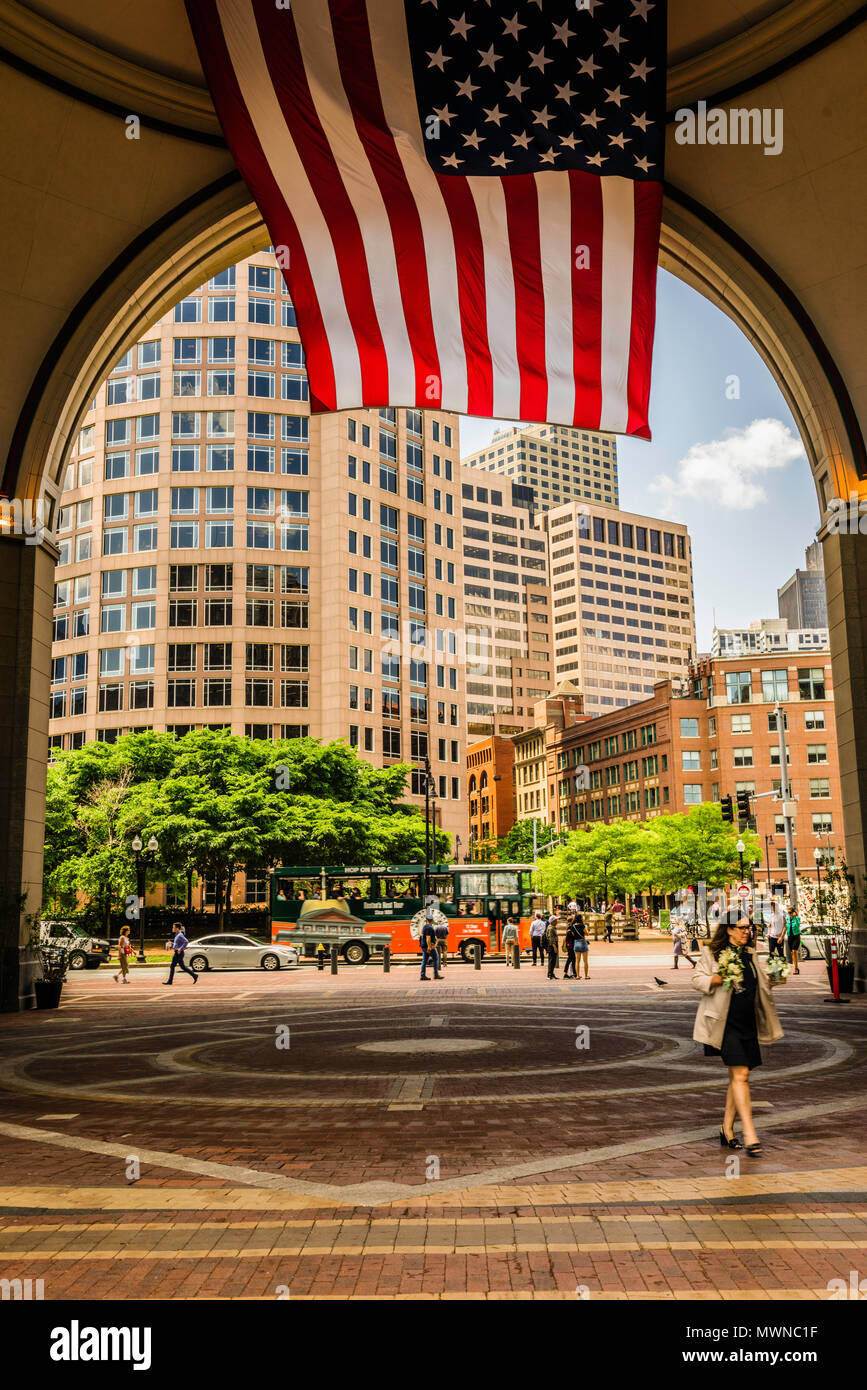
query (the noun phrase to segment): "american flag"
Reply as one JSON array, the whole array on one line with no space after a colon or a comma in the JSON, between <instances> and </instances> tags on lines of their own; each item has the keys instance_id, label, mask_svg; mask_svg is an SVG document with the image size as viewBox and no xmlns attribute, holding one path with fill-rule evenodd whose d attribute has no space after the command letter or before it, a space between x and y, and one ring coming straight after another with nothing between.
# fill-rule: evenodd
<instances>
[{"instance_id":1,"label":"american flag","mask_svg":"<svg viewBox=\"0 0 867 1390\"><path fill-rule=\"evenodd\" d=\"M662 185L665 73L665 0L370 0L186 0L196 42L230 148L268 226L292 298L306 355L312 410L414 405L482 416L573 425L647 437Z\"/></svg>"}]
</instances>

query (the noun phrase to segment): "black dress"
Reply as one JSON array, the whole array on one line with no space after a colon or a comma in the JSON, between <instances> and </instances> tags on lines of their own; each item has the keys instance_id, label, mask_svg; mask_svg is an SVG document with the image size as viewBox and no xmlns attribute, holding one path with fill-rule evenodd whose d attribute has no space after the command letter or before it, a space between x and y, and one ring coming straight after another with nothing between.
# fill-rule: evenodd
<instances>
[{"instance_id":1,"label":"black dress","mask_svg":"<svg viewBox=\"0 0 867 1390\"><path fill-rule=\"evenodd\" d=\"M725 1066L745 1066L752 1069L763 1064L757 1035L756 998L758 983L753 958L748 952L743 952L744 973L740 992L732 991L731 999L721 1049L705 1044L704 1049L705 1056L721 1056Z\"/></svg>"}]
</instances>

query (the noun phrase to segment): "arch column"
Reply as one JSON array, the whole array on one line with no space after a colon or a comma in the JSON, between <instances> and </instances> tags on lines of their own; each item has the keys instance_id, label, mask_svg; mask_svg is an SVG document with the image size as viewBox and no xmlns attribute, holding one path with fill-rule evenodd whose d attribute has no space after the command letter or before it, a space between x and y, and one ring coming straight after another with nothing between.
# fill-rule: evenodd
<instances>
[{"instance_id":1,"label":"arch column","mask_svg":"<svg viewBox=\"0 0 867 1390\"><path fill-rule=\"evenodd\" d=\"M0 1012L34 1007L33 978L37 967L21 949L28 943L28 917L38 912L41 904L45 810L54 571L58 553L50 541L32 545L26 537L11 535L0 537Z\"/></svg>"}]
</instances>

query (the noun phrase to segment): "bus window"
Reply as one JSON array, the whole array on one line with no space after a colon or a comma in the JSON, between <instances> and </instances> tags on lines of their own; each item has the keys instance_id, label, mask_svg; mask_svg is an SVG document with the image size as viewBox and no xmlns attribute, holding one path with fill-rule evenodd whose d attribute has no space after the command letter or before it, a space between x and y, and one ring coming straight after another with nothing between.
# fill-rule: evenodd
<instances>
[{"instance_id":1,"label":"bus window","mask_svg":"<svg viewBox=\"0 0 867 1390\"><path fill-rule=\"evenodd\" d=\"M435 876L432 880L432 890L441 900L451 902L454 898L454 881L452 875L446 876Z\"/></svg>"},{"instance_id":2,"label":"bus window","mask_svg":"<svg viewBox=\"0 0 867 1390\"><path fill-rule=\"evenodd\" d=\"M389 898L420 899L421 895L421 887L419 878L391 878L382 880L384 896Z\"/></svg>"},{"instance_id":3,"label":"bus window","mask_svg":"<svg viewBox=\"0 0 867 1390\"><path fill-rule=\"evenodd\" d=\"M518 872L492 871L490 877L491 883L490 892L492 896L499 896L517 894L519 890Z\"/></svg>"},{"instance_id":4,"label":"bus window","mask_svg":"<svg viewBox=\"0 0 867 1390\"><path fill-rule=\"evenodd\" d=\"M461 872L458 877L460 897L465 898L482 898L488 895L488 871L477 871L475 872Z\"/></svg>"},{"instance_id":5,"label":"bus window","mask_svg":"<svg viewBox=\"0 0 867 1390\"><path fill-rule=\"evenodd\" d=\"M483 915L483 905L481 899L465 899L461 898L458 903L458 915L468 917L480 916Z\"/></svg>"}]
</instances>

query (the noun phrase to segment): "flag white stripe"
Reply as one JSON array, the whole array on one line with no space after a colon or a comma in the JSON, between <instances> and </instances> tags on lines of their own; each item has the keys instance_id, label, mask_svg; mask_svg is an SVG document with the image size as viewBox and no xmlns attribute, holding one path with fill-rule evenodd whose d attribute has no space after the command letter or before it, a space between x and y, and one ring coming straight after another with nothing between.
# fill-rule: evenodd
<instances>
[{"instance_id":1,"label":"flag white stripe","mask_svg":"<svg viewBox=\"0 0 867 1390\"><path fill-rule=\"evenodd\" d=\"M394 6L391 0L367 0L366 6L378 84L385 117L419 215L425 251L433 328L440 367L444 409L466 414L468 403L468 372L460 310L456 256L450 220L436 178L424 154L424 142L411 78L412 66L403 6Z\"/></svg>"},{"instance_id":2,"label":"flag white stripe","mask_svg":"<svg viewBox=\"0 0 867 1390\"><path fill-rule=\"evenodd\" d=\"M625 434L628 422L628 400L627 389L630 358L634 245L634 190L632 181L618 176L602 177L603 231L601 358L601 413L600 428Z\"/></svg>"},{"instance_id":3,"label":"flag white stripe","mask_svg":"<svg viewBox=\"0 0 867 1390\"><path fill-rule=\"evenodd\" d=\"M415 368L400 288L392 232L383 199L355 125L341 77L331 22L326 7L314 14L309 6L299 5L292 10L302 58L309 79L312 100L348 196L357 215L367 266L372 297L387 359L388 371L388 401L393 405L414 403L416 392Z\"/></svg>"},{"instance_id":4,"label":"flag white stripe","mask_svg":"<svg viewBox=\"0 0 867 1390\"><path fill-rule=\"evenodd\" d=\"M320 307L333 362L338 408L357 406L363 397L360 359L341 284L335 250L326 221L320 209L291 136L274 89L261 44L250 0L218 0L219 18L236 78L262 150L301 236Z\"/></svg>"},{"instance_id":5,"label":"flag white stripe","mask_svg":"<svg viewBox=\"0 0 867 1390\"><path fill-rule=\"evenodd\" d=\"M572 267L573 263L571 190L568 175L544 173L535 175L539 210L540 254L545 313L545 344L548 391L547 419L553 423L573 425L576 395L573 353L573 310Z\"/></svg>"},{"instance_id":6,"label":"flag white stripe","mask_svg":"<svg viewBox=\"0 0 867 1390\"><path fill-rule=\"evenodd\" d=\"M520 411L521 385L516 342L516 303L514 277L503 187L498 177L469 177L467 183L476 205L483 248L488 342L490 346L493 372L493 394L492 416L496 418L518 418Z\"/></svg>"}]
</instances>

